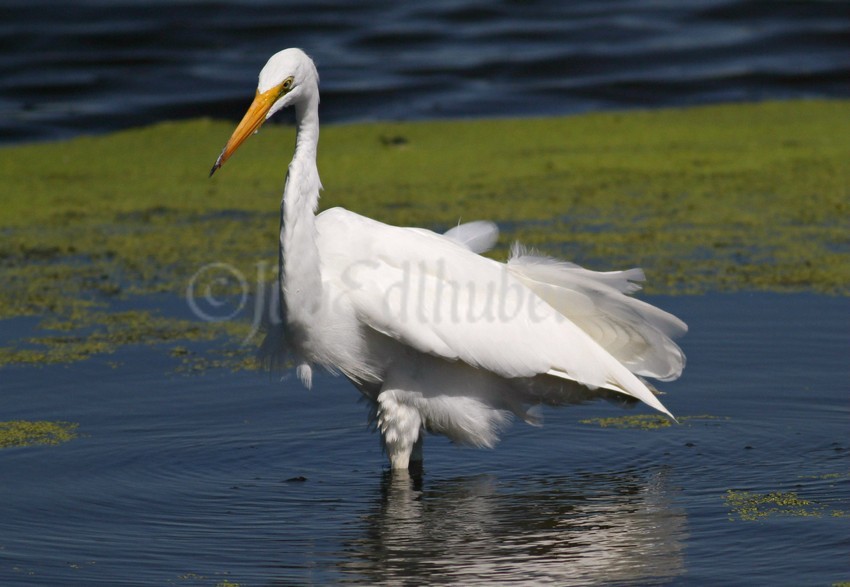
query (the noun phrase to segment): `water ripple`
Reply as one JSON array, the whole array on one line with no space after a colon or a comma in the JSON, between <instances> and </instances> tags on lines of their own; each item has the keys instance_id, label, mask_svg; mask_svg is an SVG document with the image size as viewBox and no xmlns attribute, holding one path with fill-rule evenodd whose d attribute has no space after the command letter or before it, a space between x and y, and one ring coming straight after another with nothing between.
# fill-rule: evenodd
<instances>
[{"instance_id":1,"label":"water ripple","mask_svg":"<svg viewBox=\"0 0 850 587\"><path fill-rule=\"evenodd\" d=\"M329 121L380 119L561 114L597 109L679 105L719 101L801 97L846 97L850 92L850 60L847 56L850 20L845 3L825 1L767 3L756 0L633 3L620 0L572 3L451 1L391 5L375 0L354 4L338 1L320 3L260 1L232 4L195 0L157 10L133 0L108 3L70 3L58 8L45 0L6 3L0 34L0 142L55 138L109 130L169 119L203 116L238 118L253 90L258 70L269 54L285 46L302 46L318 60L323 82L323 117Z\"/></svg>"},{"instance_id":2,"label":"water ripple","mask_svg":"<svg viewBox=\"0 0 850 587\"><path fill-rule=\"evenodd\" d=\"M171 376L157 353L128 352L119 371L95 360L72 367L6 368L2 373L4 418L57 417L79 423L79 438L59 446L0 450L0 583L19 585L214 585L228 580L240 584L543 584L665 584L681 582L730 585L744 576L756 583L786 582L828 584L841 580L848 512L846 368L847 299L801 295L739 295L665 298L663 306L687 318L692 330L685 342L692 361L673 393L679 416L713 415L658 430L602 429L579 420L622 415L611 406L595 404L547 413L544 428L514 425L494 451L461 449L431 435L425 441L426 469L422 477L386 474L377 437L366 432L366 412L348 382L318 375L313 392L262 376L213 372L197 377ZM738 520L725 499L730 489L742 496L783 495L805 503L806 518L766 514L756 522Z\"/></svg>"}]
</instances>

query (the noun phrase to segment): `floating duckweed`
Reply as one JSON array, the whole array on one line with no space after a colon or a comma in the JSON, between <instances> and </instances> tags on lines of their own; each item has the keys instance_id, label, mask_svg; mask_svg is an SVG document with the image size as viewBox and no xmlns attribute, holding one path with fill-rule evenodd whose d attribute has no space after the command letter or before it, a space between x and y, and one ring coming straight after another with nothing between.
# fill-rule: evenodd
<instances>
[{"instance_id":1,"label":"floating duckweed","mask_svg":"<svg viewBox=\"0 0 850 587\"><path fill-rule=\"evenodd\" d=\"M753 521L776 515L780 515L804 517L820 517L823 513L824 507L809 500L799 497L796 492L783 492L757 493L742 491L728 490L725 499L732 513L742 520Z\"/></svg>"},{"instance_id":2,"label":"floating duckweed","mask_svg":"<svg viewBox=\"0 0 850 587\"><path fill-rule=\"evenodd\" d=\"M670 427L672 421L665 417L651 414L642 414L605 418L596 418L579 420L581 424L597 425L603 428L635 429L649 430Z\"/></svg>"},{"instance_id":3,"label":"floating duckweed","mask_svg":"<svg viewBox=\"0 0 850 587\"><path fill-rule=\"evenodd\" d=\"M182 580L195 581L203 581L208 580L206 576L195 573L186 573L178 576L178 579ZM214 587L240 587L240 584L229 580L224 580L216 583Z\"/></svg>"},{"instance_id":4,"label":"floating duckweed","mask_svg":"<svg viewBox=\"0 0 850 587\"><path fill-rule=\"evenodd\" d=\"M388 223L446 229L461 219L490 218L505 231L495 256L504 256L511 241L518 239L597 270L642 266L647 274L646 292L672 294L749 289L850 294L850 257L848 253L850 162L850 100L766 102L762 103L534 119L338 125L324 128L318 163L325 188L321 208L341 205ZM213 327L142 312L110 319L113 301L159 293L183 297L194 276L210 265L229 268L222 287L220 293L238 297L274 276L278 223L277 208L285 170L281 165L291 147L293 128L270 127L244 145L239 158L210 181L205 177L219 146L232 131L232 123L203 120L164 124L103 136L3 148L0 171L5 203L0 209L0 320L20 316L43 316L37 334L0 351L0 365L80 361L127 345L222 339L231 347L242 342L250 327L227 320Z\"/></svg>"},{"instance_id":5,"label":"floating duckweed","mask_svg":"<svg viewBox=\"0 0 850 587\"><path fill-rule=\"evenodd\" d=\"M57 445L75 439L78 424L66 422L34 421L17 420L0 422L0 448L21 447L36 445Z\"/></svg>"},{"instance_id":6,"label":"floating duckweed","mask_svg":"<svg viewBox=\"0 0 850 587\"><path fill-rule=\"evenodd\" d=\"M830 473L814 475L801 475L797 478L804 479L829 480L835 480L845 478L850 478L850 472L845 472L843 473Z\"/></svg>"},{"instance_id":7,"label":"floating duckweed","mask_svg":"<svg viewBox=\"0 0 850 587\"><path fill-rule=\"evenodd\" d=\"M191 352L175 355L172 351L172 356L179 357L181 361L174 371L181 374L202 374L210 370L226 369L231 371L258 370L262 364L256 359L254 348L240 347L233 349L214 349L202 354L196 354Z\"/></svg>"},{"instance_id":8,"label":"floating duckweed","mask_svg":"<svg viewBox=\"0 0 850 587\"><path fill-rule=\"evenodd\" d=\"M581 424L597 425L603 428L630 429L652 430L670 427L672 423L670 419L660 415L654 414L640 414L606 418L593 418L580 420ZM684 423L689 421L706 420L716 420L721 418L717 416L705 415L697 415L695 416L683 416L678 418L679 423Z\"/></svg>"},{"instance_id":9,"label":"floating duckweed","mask_svg":"<svg viewBox=\"0 0 850 587\"><path fill-rule=\"evenodd\" d=\"M190 354L190 352L188 348L184 346L176 346L171 349L170 354L173 357L183 357Z\"/></svg>"},{"instance_id":10,"label":"floating duckweed","mask_svg":"<svg viewBox=\"0 0 850 587\"><path fill-rule=\"evenodd\" d=\"M42 365L69 363L86 359L96 355L110 354L121 347L129 345L150 345L181 341L210 341L218 339L242 340L250 333L250 325L243 321L205 322L167 318L150 311L133 311L111 312L96 310L84 310L77 308L67 319L57 324L55 316L42 322L42 327L63 334L31 337L24 340L16 347L0 347L0 368L5 364ZM172 355L178 356L179 352L172 351Z\"/></svg>"}]
</instances>

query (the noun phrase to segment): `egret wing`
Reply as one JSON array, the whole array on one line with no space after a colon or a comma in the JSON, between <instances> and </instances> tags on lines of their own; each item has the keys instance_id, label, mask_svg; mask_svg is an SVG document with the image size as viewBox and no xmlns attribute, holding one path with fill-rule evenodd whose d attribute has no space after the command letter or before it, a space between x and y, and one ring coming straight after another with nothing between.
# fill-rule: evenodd
<instances>
[{"instance_id":1,"label":"egret wing","mask_svg":"<svg viewBox=\"0 0 850 587\"><path fill-rule=\"evenodd\" d=\"M560 313L513 274L506 265L480 256L450 238L429 231L389 226L341 209L332 209L320 215L318 225L324 277L356 312L361 323L419 351L452 360L458 360L507 378L526 377L548 374L573 380L593 388L604 387L631 395L665 413L669 413L641 381L570 319Z\"/></svg>"},{"instance_id":2,"label":"egret wing","mask_svg":"<svg viewBox=\"0 0 850 587\"><path fill-rule=\"evenodd\" d=\"M591 271L574 264L528 253L516 246L507 265L512 273L557 311L567 317L634 373L662 380L672 380L680 376L685 364L685 355L673 340L687 332L686 324L674 316L643 301L624 295L639 290L645 274L638 268L622 271L600 272Z\"/></svg>"}]
</instances>

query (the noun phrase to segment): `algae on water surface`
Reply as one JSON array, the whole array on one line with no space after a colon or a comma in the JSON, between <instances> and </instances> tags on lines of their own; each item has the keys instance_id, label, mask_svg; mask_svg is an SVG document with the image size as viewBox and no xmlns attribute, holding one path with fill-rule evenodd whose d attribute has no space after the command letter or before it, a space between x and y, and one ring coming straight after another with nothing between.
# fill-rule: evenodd
<instances>
[{"instance_id":1,"label":"algae on water surface","mask_svg":"<svg viewBox=\"0 0 850 587\"><path fill-rule=\"evenodd\" d=\"M725 499L731 513L743 521L757 521L776 516L817 517L828 515L834 517L846 517L847 513L842 510L830 508L823 504L799 496L797 492L785 492L777 491L766 493L731 490L726 493Z\"/></svg>"},{"instance_id":2,"label":"algae on water surface","mask_svg":"<svg viewBox=\"0 0 850 587\"><path fill-rule=\"evenodd\" d=\"M323 128L318 166L325 186L321 208L339 205L386 222L445 229L461 221L486 218L499 222L504 232L498 257L514 238L597 270L642 266L648 274L647 292L690 293L747 289L808 290L848 295L850 284L850 101L794 101L534 119L337 125ZM5 206L0 207L0 319L26 315L43 317L41 332L0 351L0 365L15 362L73 361L129 344L147 344L218 337L239 341L248 330L248 325L199 324L144 311L125 321L108 319L113 301L161 291L181 296L200 269L216 261L245 278L230 284L230 294L254 285L258 263L275 264L279 199L294 129L269 125L255 137L210 181L206 172L232 129L232 123L197 120L56 143L4 148L0 164Z\"/></svg>"},{"instance_id":3,"label":"algae on water surface","mask_svg":"<svg viewBox=\"0 0 850 587\"><path fill-rule=\"evenodd\" d=\"M22 447L34 445L57 445L75 439L78 424L65 422L37 421L16 420L0 422L0 448Z\"/></svg>"}]
</instances>

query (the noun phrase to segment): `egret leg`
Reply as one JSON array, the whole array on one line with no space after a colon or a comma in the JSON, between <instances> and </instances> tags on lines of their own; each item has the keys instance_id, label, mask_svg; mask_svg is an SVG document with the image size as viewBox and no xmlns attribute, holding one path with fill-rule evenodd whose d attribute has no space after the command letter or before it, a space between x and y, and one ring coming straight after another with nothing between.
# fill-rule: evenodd
<instances>
[{"instance_id":1,"label":"egret leg","mask_svg":"<svg viewBox=\"0 0 850 587\"><path fill-rule=\"evenodd\" d=\"M397 390L386 390L378 395L378 427L381 432L384 446L393 469L408 469L412 460L421 464L422 458L422 443L421 434L422 422L418 409L404 401L404 392Z\"/></svg>"},{"instance_id":2,"label":"egret leg","mask_svg":"<svg viewBox=\"0 0 850 587\"><path fill-rule=\"evenodd\" d=\"M410 474L422 476L421 475L424 469L423 464L423 448L424 430L421 430L418 438L414 444L410 457L408 470ZM393 469L397 471L401 469Z\"/></svg>"},{"instance_id":3,"label":"egret leg","mask_svg":"<svg viewBox=\"0 0 850 587\"><path fill-rule=\"evenodd\" d=\"M421 466L423 459L423 441L424 435L421 429L420 433L418 438L414 444L410 458L411 465L415 463Z\"/></svg>"}]
</instances>

